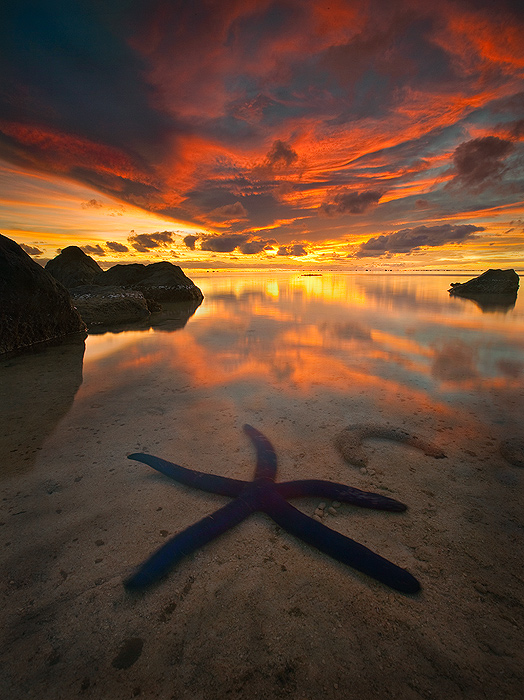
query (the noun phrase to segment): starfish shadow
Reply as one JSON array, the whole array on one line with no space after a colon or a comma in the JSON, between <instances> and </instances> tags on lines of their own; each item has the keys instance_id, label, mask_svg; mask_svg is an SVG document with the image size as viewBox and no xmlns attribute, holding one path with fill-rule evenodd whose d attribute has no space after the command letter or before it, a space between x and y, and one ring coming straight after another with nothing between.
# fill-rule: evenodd
<instances>
[{"instance_id":1,"label":"starfish shadow","mask_svg":"<svg viewBox=\"0 0 524 700\"><path fill-rule=\"evenodd\" d=\"M306 515L287 502L287 499L311 496L324 497L365 508L399 512L407 509L405 505L393 499L340 484L321 480L302 480L276 483L277 459L273 446L264 435L246 423L244 430L255 445L257 459L254 481L244 481L200 472L182 467L154 456L141 453L131 454L128 458L142 462L182 484L208 492L235 498L231 502L171 538L136 570L124 583L127 589L139 589L147 587L166 575L177 562L239 523L257 510L266 513L283 529L335 559L401 592L414 594L420 590L420 584L409 572L375 553L361 544L329 528L320 522Z\"/></svg>"}]
</instances>

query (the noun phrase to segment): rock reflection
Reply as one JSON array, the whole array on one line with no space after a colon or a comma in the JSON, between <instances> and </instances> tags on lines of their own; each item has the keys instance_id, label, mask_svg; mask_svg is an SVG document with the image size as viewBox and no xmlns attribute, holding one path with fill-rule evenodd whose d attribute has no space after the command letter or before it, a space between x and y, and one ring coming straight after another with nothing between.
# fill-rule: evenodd
<instances>
[{"instance_id":1,"label":"rock reflection","mask_svg":"<svg viewBox=\"0 0 524 700\"><path fill-rule=\"evenodd\" d=\"M507 294L462 294L460 298L473 302L483 313L506 313L514 308L517 300L517 292L513 293ZM451 298L455 299L458 297L452 296Z\"/></svg>"},{"instance_id":2,"label":"rock reflection","mask_svg":"<svg viewBox=\"0 0 524 700\"><path fill-rule=\"evenodd\" d=\"M299 406L318 401L349 403L356 414L365 404L374 415L382 413L396 419L402 414L408 422L415 411L447 415L459 404L472 403L476 417L491 417L495 406L510 428L510 416L523 401L516 395L522 391L524 350L521 340L524 329L523 317L518 307L509 316L485 316L471 305L448 298L446 279L436 276L390 279L383 276L330 275L308 278L284 274L232 275L196 280L206 295L201 307L180 304L166 310L145 333L134 325L131 332L91 336L87 344L86 363L89 379L81 392L84 399L103 390L122 395L150 396L168 414L174 404L173 386L184 386L183 413L197 412L201 423L214 423L217 412L211 405L227 406L241 415L255 405L281 405L281 415L292 415L285 403Z\"/></svg>"},{"instance_id":3,"label":"rock reflection","mask_svg":"<svg viewBox=\"0 0 524 700\"><path fill-rule=\"evenodd\" d=\"M85 345L83 338L71 337L62 344L46 347L41 350L4 360L0 364L0 448L3 456L1 477L5 477L31 468L42 445L71 407L77 392L82 382L82 374Z\"/></svg>"},{"instance_id":4,"label":"rock reflection","mask_svg":"<svg viewBox=\"0 0 524 700\"><path fill-rule=\"evenodd\" d=\"M202 302L194 301L174 302L171 303L163 302L161 311L156 312L142 322L136 322L110 327L98 326L94 326L89 329L89 335L98 335L108 333L120 333L128 331L133 331L148 330L151 328L161 331L174 331L183 328Z\"/></svg>"}]
</instances>

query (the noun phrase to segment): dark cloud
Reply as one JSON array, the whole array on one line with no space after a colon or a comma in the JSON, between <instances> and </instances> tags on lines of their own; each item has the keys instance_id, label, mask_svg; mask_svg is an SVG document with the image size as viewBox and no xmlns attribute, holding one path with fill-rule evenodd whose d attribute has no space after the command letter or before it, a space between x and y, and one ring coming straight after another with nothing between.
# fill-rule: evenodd
<instances>
[{"instance_id":1,"label":"dark cloud","mask_svg":"<svg viewBox=\"0 0 524 700\"><path fill-rule=\"evenodd\" d=\"M266 165L272 168L275 167L289 167L298 159L298 155L294 149L288 144L278 139L273 143L272 147L268 153L266 159Z\"/></svg>"},{"instance_id":2,"label":"dark cloud","mask_svg":"<svg viewBox=\"0 0 524 700\"><path fill-rule=\"evenodd\" d=\"M239 249L242 254L247 255L257 254L265 250L270 249L277 245L276 240L272 239L262 240L264 239L253 239L240 245Z\"/></svg>"},{"instance_id":3,"label":"dark cloud","mask_svg":"<svg viewBox=\"0 0 524 700\"><path fill-rule=\"evenodd\" d=\"M195 244L199 237L195 235L188 235L183 238L184 245L185 244L190 250L195 250Z\"/></svg>"},{"instance_id":4,"label":"dark cloud","mask_svg":"<svg viewBox=\"0 0 524 700\"><path fill-rule=\"evenodd\" d=\"M510 130L511 137L517 140L520 140L524 138L524 119L521 119L514 122L511 126L511 132Z\"/></svg>"},{"instance_id":5,"label":"dark cloud","mask_svg":"<svg viewBox=\"0 0 524 700\"><path fill-rule=\"evenodd\" d=\"M238 201L232 204L228 204L214 209L207 214L207 218L217 222L226 221L233 219L246 219L248 215L247 211L241 203Z\"/></svg>"},{"instance_id":6,"label":"dark cloud","mask_svg":"<svg viewBox=\"0 0 524 700\"><path fill-rule=\"evenodd\" d=\"M460 144L455 150L453 156L455 175L452 182L467 188L477 188L485 186L500 178L504 172L506 164L506 159L514 149L513 142L494 136L485 136Z\"/></svg>"},{"instance_id":7,"label":"dark cloud","mask_svg":"<svg viewBox=\"0 0 524 700\"><path fill-rule=\"evenodd\" d=\"M351 34L348 43L338 42L327 49L321 58L321 65L327 70L323 82L336 80L339 88L350 96L334 123L350 123L363 118L386 117L394 108L399 96L398 91L407 83L414 88L426 90L432 85L437 89L443 84L457 84L461 77L456 62L450 54L433 39L436 18L412 4L407 12L405 3L374 3L370 2L367 21L362 23L360 31Z\"/></svg>"},{"instance_id":8,"label":"dark cloud","mask_svg":"<svg viewBox=\"0 0 524 700\"><path fill-rule=\"evenodd\" d=\"M367 190L360 192L352 192L340 193L336 195L331 203L323 203L320 207L320 213L331 217L346 214L362 214L378 203L384 192L376 190Z\"/></svg>"},{"instance_id":9,"label":"dark cloud","mask_svg":"<svg viewBox=\"0 0 524 700\"><path fill-rule=\"evenodd\" d=\"M102 202L93 198L85 202L81 203L82 210L83 209L92 209L101 208L104 206Z\"/></svg>"},{"instance_id":10,"label":"dark cloud","mask_svg":"<svg viewBox=\"0 0 524 700\"><path fill-rule=\"evenodd\" d=\"M165 145L169 127L175 127L174 121L151 105L152 90L146 81L147 63L131 45L130 36L138 30L140 3L114 2L109 10L98 3L86 2L67 3L60 0L37 2L30 0L6 0L0 30L3 59L0 69L8 97L2 105L3 118L17 120L21 117L28 123L45 123L48 127L60 129L120 148L140 151L148 158L160 155L159 148Z\"/></svg>"},{"instance_id":11,"label":"dark cloud","mask_svg":"<svg viewBox=\"0 0 524 700\"><path fill-rule=\"evenodd\" d=\"M94 197L81 206L94 211L100 208L97 191L181 221L227 223L229 235L243 231L248 212L250 229L260 231L280 224L279 241L305 240L302 223L315 240L332 240L345 231L310 208L323 201L320 212L330 217L371 214L389 230L412 214L415 199L431 189L431 204L450 213L479 211L473 192L498 178L518 160L508 143L522 138L523 95L512 95L520 84L520 20L510 23L499 2L496 12L488 12L489 0L466 0L422 5L409 0L386 4L376 0L345 0L327 5L321 0L265 0L213 2L206 0L116 0L108 4L97 0L3 0L0 27L0 156L31 171L38 169L90 185ZM463 133L486 134L499 134L463 144L455 151L454 193L442 186L442 167ZM492 206L520 202L522 187L516 176L503 192L493 193ZM162 243L149 235L133 241L136 250L151 250ZM394 196L373 211L388 188ZM186 237L185 246L195 249L196 238ZM118 216L106 202L103 213ZM285 222L302 222L287 230Z\"/></svg>"},{"instance_id":12,"label":"dark cloud","mask_svg":"<svg viewBox=\"0 0 524 700\"><path fill-rule=\"evenodd\" d=\"M421 210L429 209L431 205L430 204L427 199L417 199L415 202L415 208Z\"/></svg>"},{"instance_id":13,"label":"dark cloud","mask_svg":"<svg viewBox=\"0 0 524 700\"><path fill-rule=\"evenodd\" d=\"M161 247L165 247L173 241L174 232L170 231L165 231L161 232L157 232L150 234L135 234L127 238L133 248L139 252L147 252L152 249Z\"/></svg>"},{"instance_id":14,"label":"dark cloud","mask_svg":"<svg viewBox=\"0 0 524 700\"><path fill-rule=\"evenodd\" d=\"M201 250L216 252L233 252L235 249L249 240L250 236L249 234L227 234L229 235L217 236L210 236L203 239L201 245Z\"/></svg>"},{"instance_id":15,"label":"dark cloud","mask_svg":"<svg viewBox=\"0 0 524 700\"><path fill-rule=\"evenodd\" d=\"M383 255L387 253L409 253L422 247L435 247L450 243L459 243L469 238L477 232L486 230L485 228L473 225L458 225L445 224L433 226L421 226L403 229L391 234L386 234L371 238L360 246L355 255L359 258Z\"/></svg>"},{"instance_id":16,"label":"dark cloud","mask_svg":"<svg viewBox=\"0 0 524 700\"><path fill-rule=\"evenodd\" d=\"M25 244L19 244L22 249L28 254L34 256L38 256L44 253L42 251L36 247Z\"/></svg>"},{"instance_id":17,"label":"dark cloud","mask_svg":"<svg viewBox=\"0 0 524 700\"><path fill-rule=\"evenodd\" d=\"M90 245L80 246L81 250L85 253L89 255L105 256L105 253L104 249L98 244L94 246Z\"/></svg>"},{"instance_id":18,"label":"dark cloud","mask_svg":"<svg viewBox=\"0 0 524 700\"><path fill-rule=\"evenodd\" d=\"M244 255L253 255L274 247L278 244L275 239L261 239L252 237L252 233L241 233L237 234L228 234L208 236L203 236L189 235L184 238L184 244L194 251L196 242L200 239L202 240L201 249L205 251L230 253L237 249Z\"/></svg>"},{"instance_id":19,"label":"dark cloud","mask_svg":"<svg viewBox=\"0 0 524 700\"><path fill-rule=\"evenodd\" d=\"M129 251L129 249L126 245L116 242L110 241L106 241L106 244L107 248L114 252L117 252L124 253Z\"/></svg>"},{"instance_id":20,"label":"dark cloud","mask_svg":"<svg viewBox=\"0 0 524 700\"><path fill-rule=\"evenodd\" d=\"M282 256L306 256L308 253L306 246L302 244L293 244L288 246L280 246L278 250L277 255Z\"/></svg>"}]
</instances>

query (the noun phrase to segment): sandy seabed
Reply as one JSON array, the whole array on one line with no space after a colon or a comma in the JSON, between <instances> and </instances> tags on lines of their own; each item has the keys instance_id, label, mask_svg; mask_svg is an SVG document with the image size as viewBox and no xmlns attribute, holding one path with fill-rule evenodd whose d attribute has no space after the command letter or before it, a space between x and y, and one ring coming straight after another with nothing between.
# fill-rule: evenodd
<instances>
[{"instance_id":1,"label":"sandy seabed","mask_svg":"<svg viewBox=\"0 0 524 700\"><path fill-rule=\"evenodd\" d=\"M3 555L0 695L11 700L81 698L211 700L226 698L462 699L511 700L523 697L524 667L522 529L522 469L508 464L499 454L499 435L466 418L459 430L451 417L430 409L395 414L396 424L438 444L448 457L437 460L413 448L379 440L365 441L369 462L365 473L345 463L334 446L334 436L357 414L359 422L378 422L372 406L380 405L380 397L329 395L319 399L288 395L258 396L247 392L231 402L219 392L188 386L183 376L168 386L154 373L138 388L131 383L119 390L86 387L75 402L63 398L65 388L39 374L38 390L31 409L17 404L18 364L23 362L26 382L36 381L29 360L18 359L5 371L2 452L7 472L1 484L2 510L0 533ZM125 456L136 451L149 452L195 469L243 479L253 478L254 449L240 428L247 421L269 436L279 457L278 479L321 478L389 495L409 505L405 513L366 511L343 505L325 519L326 524L412 572L421 581L422 593L413 596L397 593L316 551L281 530L267 517L258 513L179 564L160 584L142 594L128 594L121 583L128 573L171 536L226 503L227 499L182 487ZM322 498L294 501L298 508L312 515ZM64 366L64 373L74 385L74 367Z\"/></svg>"}]
</instances>

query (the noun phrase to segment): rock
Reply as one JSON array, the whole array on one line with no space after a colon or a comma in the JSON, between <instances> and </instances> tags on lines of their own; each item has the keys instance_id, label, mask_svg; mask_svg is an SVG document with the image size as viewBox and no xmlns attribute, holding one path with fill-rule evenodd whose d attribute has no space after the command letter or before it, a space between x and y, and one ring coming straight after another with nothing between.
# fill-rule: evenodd
<instances>
[{"instance_id":1,"label":"rock","mask_svg":"<svg viewBox=\"0 0 524 700\"><path fill-rule=\"evenodd\" d=\"M131 287L139 282L147 276L147 266L138 262L133 264L119 264L115 265L106 271L101 273L92 281L96 284L125 287Z\"/></svg>"},{"instance_id":2,"label":"rock","mask_svg":"<svg viewBox=\"0 0 524 700\"><path fill-rule=\"evenodd\" d=\"M153 327L160 331L171 331L183 328L201 303L194 301L160 304L145 298L141 292L132 289L120 287L102 287L94 285L87 285L71 289L72 300L86 324L91 334L110 332L119 332L130 329L137 330L146 330Z\"/></svg>"},{"instance_id":3,"label":"rock","mask_svg":"<svg viewBox=\"0 0 524 700\"><path fill-rule=\"evenodd\" d=\"M165 302L186 301L202 301L203 295L200 289L183 272L180 267L167 262L159 262L148 266L150 274L145 279L134 285L134 289L141 290L146 298L161 303Z\"/></svg>"},{"instance_id":4,"label":"rock","mask_svg":"<svg viewBox=\"0 0 524 700\"><path fill-rule=\"evenodd\" d=\"M98 264L76 246L68 246L59 256L48 262L46 269L63 284L69 288L74 298L74 302L90 331L94 329L117 327L122 325L146 321L152 313L162 313L164 304L183 303L191 302L194 308L175 311L174 318L171 312L163 315L161 322L167 321L167 325L172 325L171 320L186 319L176 327L181 327L204 298L202 292L183 272L180 267L168 262L163 262L146 265L138 263L132 264L118 264L104 272Z\"/></svg>"},{"instance_id":5,"label":"rock","mask_svg":"<svg viewBox=\"0 0 524 700\"><path fill-rule=\"evenodd\" d=\"M516 295L519 287L519 277L515 270L511 269L504 270L500 269L490 269L480 275L464 283L452 283L449 292L452 295L468 297L475 297L478 295L490 295L495 294L500 295Z\"/></svg>"},{"instance_id":6,"label":"rock","mask_svg":"<svg viewBox=\"0 0 524 700\"><path fill-rule=\"evenodd\" d=\"M59 255L47 263L45 269L56 279L67 288L70 289L81 285L92 284L95 277L104 271L96 261L86 254L78 246L68 246Z\"/></svg>"},{"instance_id":7,"label":"rock","mask_svg":"<svg viewBox=\"0 0 524 700\"><path fill-rule=\"evenodd\" d=\"M84 332L85 326L78 312L74 307L68 291L26 253L20 247L17 243L0 234L0 354L33 346L34 344L61 338L73 333Z\"/></svg>"},{"instance_id":8,"label":"rock","mask_svg":"<svg viewBox=\"0 0 524 700\"><path fill-rule=\"evenodd\" d=\"M513 308L516 302L519 285L519 277L513 269L490 269L481 275L464 283L451 283L450 295L468 299L473 302L484 312L506 312Z\"/></svg>"},{"instance_id":9,"label":"rock","mask_svg":"<svg viewBox=\"0 0 524 700\"><path fill-rule=\"evenodd\" d=\"M150 313L146 300L141 292L120 287L88 285L72 288L71 293L72 299L82 318L90 331L94 327L113 327L149 319Z\"/></svg>"},{"instance_id":10,"label":"rock","mask_svg":"<svg viewBox=\"0 0 524 700\"><path fill-rule=\"evenodd\" d=\"M68 246L57 257L47 263L46 270L65 286L70 289L87 285L96 285L106 287L123 287L140 291L152 306L152 310L160 310L154 303L186 301L202 301L203 297L201 290L183 272L180 267L166 261L147 265L138 263L125 265L119 264L104 272L98 263L76 246Z\"/></svg>"},{"instance_id":11,"label":"rock","mask_svg":"<svg viewBox=\"0 0 524 700\"><path fill-rule=\"evenodd\" d=\"M158 303L184 301L202 301L203 295L200 289L185 275L180 267L166 261L147 265L138 264L122 265L116 265L95 278L95 282L99 284L108 284L131 288L142 292L146 299Z\"/></svg>"}]
</instances>

